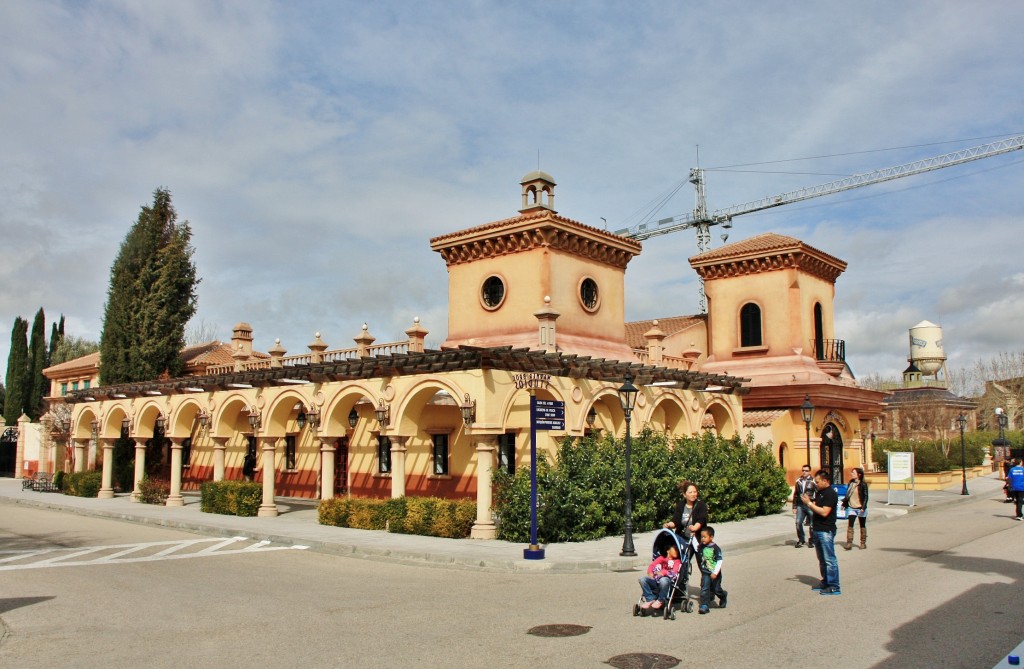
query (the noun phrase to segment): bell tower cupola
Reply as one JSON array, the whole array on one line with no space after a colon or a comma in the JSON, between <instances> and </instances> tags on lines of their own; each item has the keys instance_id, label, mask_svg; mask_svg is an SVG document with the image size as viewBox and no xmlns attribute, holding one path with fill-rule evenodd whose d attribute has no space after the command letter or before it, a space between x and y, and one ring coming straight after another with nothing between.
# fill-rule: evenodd
<instances>
[{"instance_id":1,"label":"bell tower cupola","mask_svg":"<svg viewBox=\"0 0 1024 669\"><path fill-rule=\"evenodd\" d=\"M556 184L552 176L540 170L528 173L521 181L522 191L522 207L518 213L525 214L540 211L549 211L553 213L558 213L554 208L554 189Z\"/></svg>"}]
</instances>

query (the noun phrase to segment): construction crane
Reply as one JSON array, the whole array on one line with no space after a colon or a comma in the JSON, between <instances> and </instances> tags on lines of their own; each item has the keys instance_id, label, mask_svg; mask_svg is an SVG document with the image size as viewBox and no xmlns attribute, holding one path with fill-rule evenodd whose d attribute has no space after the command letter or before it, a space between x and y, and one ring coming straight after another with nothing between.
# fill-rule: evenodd
<instances>
[{"instance_id":1,"label":"construction crane","mask_svg":"<svg viewBox=\"0 0 1024 669\"><path fill-rule=\"evenodd\" d=\"M726 229L731 228L734 217L844 191L923 173L1007 153L1024 148L1024 134L1006 139L900 165L853 176L716 210L708 214L707 209L704 182L704 169L691 168L688 180L695 187L695 207L691 213L665 218L653 223L643 223L614 232L619 235L642 241L652 237L692 228L696 229L698 254L709 250L711 239L710 226L720 225ZM700 313L706 313L707 305L703 279L699 279L699 299Z\"/></svg>"}]
</instances>

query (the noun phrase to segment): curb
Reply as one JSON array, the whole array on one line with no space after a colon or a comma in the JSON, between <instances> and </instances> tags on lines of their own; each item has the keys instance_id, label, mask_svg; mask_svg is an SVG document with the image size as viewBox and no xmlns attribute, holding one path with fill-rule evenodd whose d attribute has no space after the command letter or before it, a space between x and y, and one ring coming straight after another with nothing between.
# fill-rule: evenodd
<instances>
[{"instance_id":1,"label":"curb","mask_svg":"<svg viewBox=\"0 0 1024 669\"><path fill-rule=\"evenodd\" d=\"M643 550L637 557L613 557L605 559L571 559L530 560L503 557L454 555L431 549L405 549L394 546L380 546L341 541L327 541L313 537L304 537L301 532L289 534L170 518L65 505L55 502L0 495L0 504L23 505L29 507L187 531L206 536L220 536L232 534L250 539L292 546L304 546L316 553L368 560L386 559L405 565L492 572L517 573L589 573L632 572L645 569L649 560ZM975 503L993 500L990 496L972 494L971 499L955 496L932 501L927 504L896 508L886 506L886 513L878 512L871 522L886 523L903 518L908 514L940 509L955 503ZM757 538L730 542L730 554L740 554L786 545L793 537L793 529L782 532L773 532ZM789 515L785 510L778 515Z\"/></svg>"}]
</instances>

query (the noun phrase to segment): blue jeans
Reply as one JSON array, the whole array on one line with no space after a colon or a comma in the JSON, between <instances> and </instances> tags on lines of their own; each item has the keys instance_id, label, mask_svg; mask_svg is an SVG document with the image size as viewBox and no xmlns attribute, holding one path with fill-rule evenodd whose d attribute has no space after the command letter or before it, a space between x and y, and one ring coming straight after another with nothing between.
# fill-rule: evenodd
<instances>
[{"instance_id":1,"label":"blue jeans","mask_svg":"<svg viewBox=\"0 0 1024 669\"><path fill-rule=\"evenodd\" d=\"M666 601L671 585L671 580L666 575L657 579L647 576L642 576L639 580L643 593L643 597L645 601L651 601L655 599ZM654 594L657 589L657 595Z\"/></svg>"},{"instance_id":2,"label":"blue jeans","mask_svg":"<svg viewBox=\"0 0 1024 669\"><path fill-rule=\"evenodd\" d=\"M722 581L722 575L721 571L716 578L712 579L710 574L701 572L701 581L700 606L703 607L709 606L714 596L720 599L728 594L723 590L721 585Z\"/></svg>"},{"instance_id":3,"label":"blue jeans","mask_svg":"<svg viewBox=\"0 0 1024 669\"><path fill-rule=\"evenodd\" d=\"M804 522L812 519L813 513L805 507L798 505L797 504L795 513L796 531L799 544L805 542ZM814 541L813 534L812 532L811 542L813 545Z\"/></svg>"},{"instance_id":4,"label":"blue jeans","mask_svg":"<svg viewBox=\"0 0 1024 669\"><path fill-rule=\"evenodd\" d=\"M838 561L837 561L834 544L835 531L815 531L811 533L814 538L816 553L818 559L821 576L821 582L827 587L840 588Z\"/></svg>"}]
</instances>

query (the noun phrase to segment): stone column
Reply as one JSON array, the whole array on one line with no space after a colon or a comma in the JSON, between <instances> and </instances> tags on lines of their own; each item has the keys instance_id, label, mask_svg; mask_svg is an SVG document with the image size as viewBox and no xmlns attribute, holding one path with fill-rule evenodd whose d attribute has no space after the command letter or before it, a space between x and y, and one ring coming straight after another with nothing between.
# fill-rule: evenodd
<instances>
[{"instance_id":1,"label":"stone column","mask_svg":"<svg viewBox=\"0 0 1024 669\"><path fill-rule=\"evenodd\" d=\"M496 539L496 527L492 519L491 509L492 505L492 492L491 483L494 454L496 450L496 437L492 436L487 438L481 438L476 447L477 475L477 517L471 531L471 539Z\"/></svg>"},{"instance_id":2,"label":"stone column","mask_svg":"<svg viewBox=\"0 0 1024 669\"><path fill-rule=\"evenodd\" d=\"M88 440L77 439L74 442L75 455L74 468L74 472L84 472L85 468L87 455Z\"/></svg>"},{"instance_id":3,"label":"stone column","mask_svg":"<svg viewBox=\"0 0 1024 669\"><path fill-rule=\"evenodd\" d=\"M26 427L31 423L31 419L27 415L23 413L17 420L18 433L16 449L14 479L20 479L24 477L24 457L27 434Z\"/></svg>"},{"instance_id":4,"label":"stone column","mask_svg":"<svg viewBox=\"0 0 1024 669\"><path fill-rule=\"evenodd\" d=\"M405 445L408 437L396 436L391 436L391 449L392 463L391 481L392 485L391 494L392 499L406 496L406 457L407 449Z\"/></svg>"},{"instance_id":5,"label":"stone column","mask_svg":"<svg viewBox=\"0 0 1024 669\"><path fill-rule=\"evenodd\" d=\"M263 501L256 514L260 517L275 517L279 515L275 500L275 483L276 470L275 466L276 446L276 438L270 437L258 438L257 442L262 441L262 466L263 488Z\"/></svg>"},{"instance_id":6,"label":"stone column","mask_svg":"<svg viewBox=\"0 0 1024 669\"><path fill-rule=\"evenodd\" d=\"M134 482L134 487L131 496L132 501L138 502L141 495L140 484L145 475L145 464L146 446L144 441L136 439L135 442L135 459Z\"/></svg>"},{"instance_id":7,"label":"stone column","mask_svg":"<svg viewBox=\"0 0 1024 669\"><path fill-rule=\"evenodd\" d=\"M321 486L320 497L323 501L334 497L335 481L335 460L336 454L334 446L329 439L320 441L321 465Z\"/></svg>"},{"instance_id":8,"label":"stone column","mask_svg":"<svg viewBox=\"0 0 1024 669\"><path fill-rule=\"evenodd\" d=\"M102 474L102 485L97 496L100 499L109 499L114 497L114 491L112 485L113 448L115 440L110 438L101 439L103 451Z\"/></svg>"},{"instance_id":9,"label":"stone column","mask_svg":"<svg viewBox=\"0 0 1024 669\"><path fill-rule=\"evenodd\" d=\"M169 507L177 507L184 506L184 501L181 494L182 464L183 438L177 437L171 439L171 458L170 471L171 475L170 488L170 493L165 504Z\"/></svg>"},{"instance_id":10,"label":"stone column","mask_svg":"<svg viewBox=\"0 0 1024 669\"><path fill-rule=\"evenodd\" d=\"M213 461L213 481L224 481L225 473L225 456L227 437L214 436L212 438L214 442Z\"/></svg>"}]
</instances>

